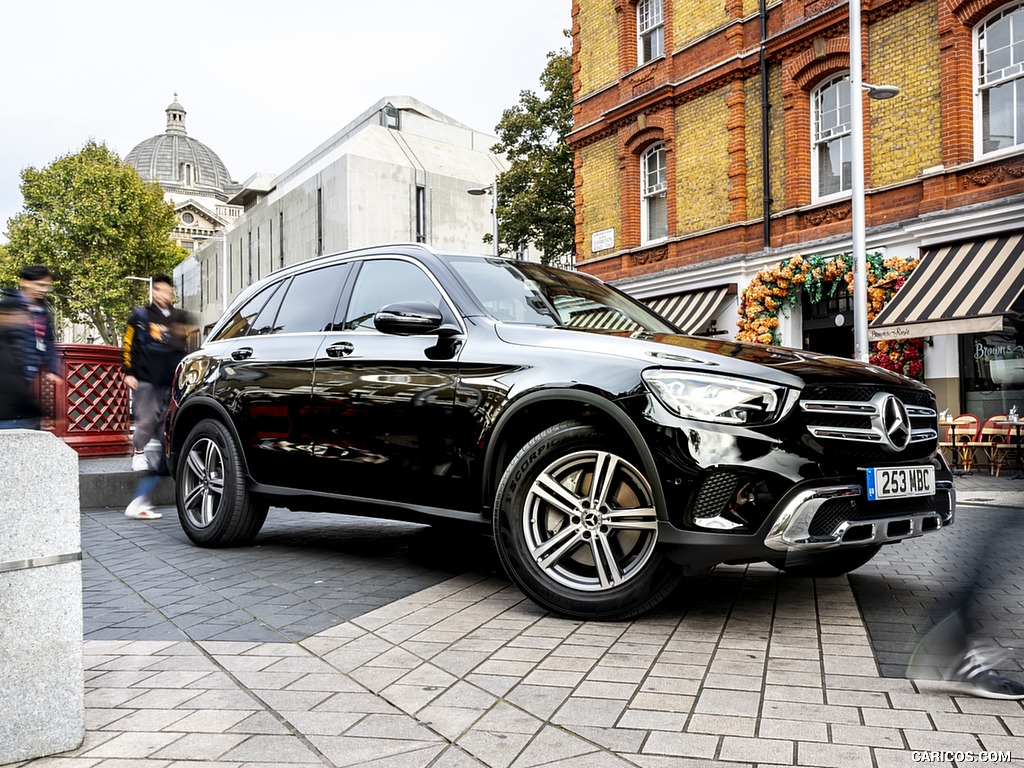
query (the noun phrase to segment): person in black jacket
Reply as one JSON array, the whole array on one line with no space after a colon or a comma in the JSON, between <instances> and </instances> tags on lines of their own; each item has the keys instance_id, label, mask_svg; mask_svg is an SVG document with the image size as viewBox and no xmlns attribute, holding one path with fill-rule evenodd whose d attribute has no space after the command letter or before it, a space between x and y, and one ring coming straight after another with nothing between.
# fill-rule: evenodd
<instances>
[{"instance_id":1,"label":"person in black jacket","mask_svg":"<svg viewBox=\"0 0 1024 768\"><path fill-rule=\"evenodd\" d=\"M45 298L52 288L53 278L49 269L43 265L26 265L20 271L20 288L12 294L18 299L27 315L24 338L24 363L27 377L31 380L41 377L55 384L60 381L56 351L56 339L53 320Z\"/></svg>"},{"instance_id":2,"label":"person in black jacket","mask_svg":"<svg viewBox=\"0 0 1024 768\"><path fill-rule=\"evenodd\" d=\"M172 280L168 275L158 274L152 277L152 302L147 306L135 308L131 314L123 339L123 368L126 383L134 392L133 403L136 419L133 446L132 469L136 471L157 470L146 457L146 445L153 439L160 439L159 430L169 402L171 385L175 369L185 354L189 321L185 312L173 307L174 289ZM146 494L139 494L126 511L129 517L154 518L162 516L148 508Z\"/></svg>"},{"instance_id":3,"label":"person in black jacket","mask_svg":"<svg viewBox=\"0 0 1024 768\"><path fill-rule=\"evenodd\" d=\"M25 360L24 342L28 317L19 298L13 295L2 295L0 299L0 362L0 416L0 429L38 428L41 410L33 394L32 385Z\"/></svg>"}]
</instances>

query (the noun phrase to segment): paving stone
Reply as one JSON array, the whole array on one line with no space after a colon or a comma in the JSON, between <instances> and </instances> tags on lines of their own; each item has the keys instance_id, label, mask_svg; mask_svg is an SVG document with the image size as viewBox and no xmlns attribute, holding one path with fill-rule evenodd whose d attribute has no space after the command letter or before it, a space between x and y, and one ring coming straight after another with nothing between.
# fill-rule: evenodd
<instances>
[{"instance_id":1,"label":"paving stone","mask_svg":"<svg viewBox=\"0 0 1024 768\"><path fill-rule=\"evenodd\" d=\"M652 732L641 752L645 754L668 755L682 757L700 758L708 760L716 755L719 744L719 736L683 733L672 733L661 731Z\"/></svg>"},{"instance_id":2,"label":"paving stone","mask_svg":"<svg viewBox=\"0 0 1024 768\"><path fill-rule=\"evenodd\" d=\"M253 735L220 757L222 761L236 761L242 763L261 761L271 764L283 765L308 762L317 756L304 741L292 735ZM314 742L315 737L309 739Z\"/></svg>"},{"instance_id":3,"label":"paving stone","mask_svg":"<svg viewBox=\"0 0 1024 768\"><path fill-rule=\"evenodd\" d=\"M738 692L716 689L705 689L699 694L694 709L695 713L708 714L745 716L752 716L757 715L761 705L760 696L758 692Z\"/></svg>"},{"instance_id":4,"label":"paving stone","mask_svg":"<svg viewBox=\"0 0 1024 768\"><path fill-rule=\"evenodd\" d=\"M818 766L825 768L874 768L871 750L867 747L857 746L826 744L802 741L797 743L797 752L796 759L797 765Z\"/></svg>"},{"instance_id":5,"label":"paving stone","mask_svg":"<svg viewBox=\"0 0 1024 768\"><path fill-rule=\"evenodd\" d=\"M572 696L565 702L551 718L551 722L570 726L580 724L613 727L626 706L625 702L606 699L597 699Z\"/></svg>"},{"instance_id":6,"label":"paving stone","mask_svg":"<svg viewBox=\"0 0 1024 768\"><path fill-rule=\"evenodd\" d=\"M744 738L733 736L724 736L718 756L721 761L738 761L787 765L792 763L794 752L794 743L790 741L761 738Z\"/></svg>"}]
</instances>

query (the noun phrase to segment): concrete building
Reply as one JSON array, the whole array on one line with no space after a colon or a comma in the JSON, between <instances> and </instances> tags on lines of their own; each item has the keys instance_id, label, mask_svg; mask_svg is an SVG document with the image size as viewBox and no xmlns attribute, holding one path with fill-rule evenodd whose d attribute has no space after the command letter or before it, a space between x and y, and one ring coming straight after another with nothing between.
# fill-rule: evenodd
<instances>
[{"instance_id":1,"label":"concrete building","mask_svg":"<svg viewBox=\"0 0 1024 768\"><path fill-rule=\"evenodd\" d=\"M693 331L737 334L738 312L759 273L797 255L831 258L851 251L852 149L849 5L838 0L728 0L718 3L681 0L573 0L574 110L578 267L615 283L638 298L695 316ZM1024 100L1018 96L1024 86L1024 3L1001 0L862 0L862 82L899 86L901 94L884 102L863 98L867 252L919 262L915 271L873 323L872 334L884 338L903 332L926 338L923 376L938 394L940 407L987 416L1024 403L1024 330L1020 322L1024 286ZM827 301L812 301L806 292L775 330L784 345L849 355L853 350L851 300L844 287Z\"/></svg>"},{"instance_id":2,"label":"concrete building","mask_svg":"<svg viewBox=\"0 0 1024 768\"><path fill-rule=\"evenodd\" d=\"M390 242L424 242L441 249L487 253L493 248L481 239L492 230L493 220L490 195L468 195L469 190L489 186L507 165L491 149L497 137L472 129L408 96L383 98L280 175L256 173L244 182L226 202L243 210L239 216L226 223L223 231L211 235L175 272L184 307L199 316L202 327L208 327L242 289L282 267L332 252Z\"/></svg>"}]
</instances>

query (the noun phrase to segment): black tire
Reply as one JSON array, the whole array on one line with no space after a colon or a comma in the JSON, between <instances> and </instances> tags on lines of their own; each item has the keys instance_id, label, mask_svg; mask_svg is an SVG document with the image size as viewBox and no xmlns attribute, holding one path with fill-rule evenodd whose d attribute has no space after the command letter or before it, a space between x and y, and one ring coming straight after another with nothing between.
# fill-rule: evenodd
<instances>
[{"instance_id":1,"label":"black tire","mask_svg":"<svg viewBox=\"0 0 1024 768\"><path fill-rule=\"evenodd\" d=\"M576 422L565 422L549 428L529 441L518 453L505 471L497 492L493 524L495 543L504 570L526 595L543 607L568 618L591 620L622 620L632 618L654 607L672 592L682 578L681 570L670 562L658 545L658 519L651 485L629 456L593 427ZM592 483L596 473L600 482Z\"/></svg>"},{"instance_id":2,"label":"black tire","mask_svg":"<svg viewBox=\"0 0 1024 768\"><path fill-rule=\"evenodd\" d=\"M788 575L805 578L825 578L841 576L859 568L871 560L880 549L880 545L869 546L812 553L790 553L786 558L775 559L769 562Z\"/></svg>"},{"instance_id":3,"label":"black tire","mask_svg":"<svg viewBox=\"0 0 1024 768\"><path fill-rule=\"evenodd\" d=\"M240 453L229 430L219 421L208 419L197 424L188 435L177 463L175 492L179 521L186 534L195 544L205 547L226 547L250 544L257 535L266 520L268 505L248 492Z\"/></svg>"}]
</instances>

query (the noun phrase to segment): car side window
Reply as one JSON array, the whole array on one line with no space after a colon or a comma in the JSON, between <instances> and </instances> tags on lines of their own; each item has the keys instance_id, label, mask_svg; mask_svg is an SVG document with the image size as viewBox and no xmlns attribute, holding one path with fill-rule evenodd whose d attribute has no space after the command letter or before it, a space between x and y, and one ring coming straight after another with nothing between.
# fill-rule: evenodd
<instances>
[{"instance_id":1,"label":"car side window","mask_svg":"<svg viewBox=\"0 0 1024 768\"><path fill-rule=\"evenodd\" d=\"M275 292L273 296L268 300L251 325L247 335L251 336L258 335L269 335L277 332L275 321L280 307L287 290L288 279L282 282L283 287Z\"/></svg>"},{"instance_id":2,"label":"car side window","mask_svg":"<svg viewBox=\"0 0 1024 768\"><path fill-rule=\"evenodd\" d=\"M446 316L450 314L446 303L437 287L421 268L411 262L389 259L377 259L364 262L356 279L352 295L340 326L341 330L375 331L373 320L374 315L385 306L397 302L418 300L428 302L438 307Z\"/></svg>"},{"instance_id":3,"label":"car side window","mask_svg":"<svg viewBox=\"0 0 1024 768\"><path fill-rule=\"evenodd\" d=\"M276 283L258 293L238 309L212 340L213 341L235 338L247 335L255 319L262 309L275 294L279 293L280 283Z\"/></svg>"},{"instance_id":4,"label":"car side window","mask_svg":"<svg viewBox=\"0 0 1024 768\"><path fill-rule=\"evenodd\" d=\"M273 324L272 333L286 333L319 332L329 330L350 265L345 263L301 273L294 276L286 292Z\"/></svg>"}]
</instances>

